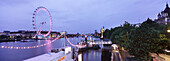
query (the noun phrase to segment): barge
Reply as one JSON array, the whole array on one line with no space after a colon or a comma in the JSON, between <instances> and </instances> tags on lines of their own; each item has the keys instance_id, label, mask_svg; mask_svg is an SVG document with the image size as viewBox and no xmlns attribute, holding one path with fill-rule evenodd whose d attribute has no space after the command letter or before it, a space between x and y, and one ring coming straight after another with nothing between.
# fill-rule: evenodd
<instances>
[{"instance_id":1,"label":"barge","mask_svg":"<svg viewBox=\"0 0 170 61\"><path fill-rule=\"evenodd\" d=\"M51 50L51 52L37 56L29 59L23 60L26 61L74 61L74 59L72 59L73 53L70 46L66 46L68 47L64 47L59 49L55 49Z\"/></svg>"}]
</instances>

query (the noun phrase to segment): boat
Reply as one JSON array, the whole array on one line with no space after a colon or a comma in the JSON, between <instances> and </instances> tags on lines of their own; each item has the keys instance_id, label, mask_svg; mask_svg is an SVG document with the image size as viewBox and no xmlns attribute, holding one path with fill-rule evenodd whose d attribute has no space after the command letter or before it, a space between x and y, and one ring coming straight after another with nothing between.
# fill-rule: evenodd
<instances>
[{"instance_id":1,"label":"boat","mask_svg":"<svg viewBox=\"0 0 170 61\"><path fill-rule=\"evenodd\" d=\"M51 52L44 54L31 58L24 60L25 61L74 61L74 59L72 59L73 53L70 46L66 46L68 47L64 47L59 49L52 49Z\"/></svg>"},{"instance_id":2,"label":"boat","mask_svg":"<svg viewBox=\"0 0 170 61\"><path fill-rule=\"evenodd\" d=\"M82 52L90 49L96 49L94 50L99 49L100 49L100 46L98 45L89 44L89 42L85 43L87 42L82 42L78 44L81 45L86 45L86 47L78 48L78 52ZM90 40L90 42L91 42L91 41Z\"/></svg>"}]
</instances>

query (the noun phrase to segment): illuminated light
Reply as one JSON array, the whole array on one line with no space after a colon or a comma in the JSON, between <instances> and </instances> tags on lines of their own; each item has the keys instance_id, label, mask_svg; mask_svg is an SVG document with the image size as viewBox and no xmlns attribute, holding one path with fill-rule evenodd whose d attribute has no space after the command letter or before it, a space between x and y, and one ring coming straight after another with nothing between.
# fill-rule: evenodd
<instances>
[{"instance_id":1,"label":"illuminated light","mask_svg":"<svg viewBox=\"0 0 170 61\"><path fill-rule=\"evenodd\" d=\"M39 47L38 45L37 47Z\"/></svg>"},{"instance_id":2,"label":"illuminated light","mask_svg":"<svg viewBox=\"0 0 170 61\"><path fill-rule=\"evenodd\" d=\"M42 44L41 46L43 46Z\"/></svg>"},{"instance_id":3,"label":"illuminated light","mask_svg":"<svg viewBox=\"0 0 170 61\"><path fill-rule=\"evenodd\" d=\"M167 32L170 32L170 30L167 30Z\"/></svg>"},{"instance_id":4,"label":"illuminated light","mask_svg":"<svg viewBox=\"0 0 170 61\"><path fill-rule=\"evenodd\" d=\"M66 58L64 55L64 60Z\"/></svg>"},{"instance_id":5,"label":"illuminated light","mask_svg":"<svg viewBox=\"0 0 170 61\"><path fill-rule=\"evenodd\" d=\"M60 60L63 60L61 57Z\"/></svg>"},{"instance_id":6,"label":"illuminated light","mask_svg":"<svg viewBox=\"0 0 170 61\"><path fill-rule=\"evenodd\" d=\"M71 43L64 33L64 32L59 36L55 38L55 39L51 41L40 45L34 46L30 47L32 46L25 47L21 47L17 46L18 47L14 47L8 46L10 47L6 46L1 46L1 48L10 48L13 49L11 48L18 49L23 49L36 48L43 46L44 46L51 43L55 41L61 37L63 34L65 36L67 40L71 45L79 48L86 47L86 45L75 45ZM66 57L61 58L64 59Z\"/></svg>"},{"instance_id":7,"label":"illuminated light","mask_svg":"<svg viewBox=\"0 0 170 61\"><path fill-rule=\"evenodd\" d=\"M18 47L15 48L18 49Z\"/></svg>"},{"instance_id":8,"label":"illuminated light","mask_svg":"<svg viewBox=\"0 0 170 61\"><path fill-rule=\"evenodd\" d=\"M1 48L4 48L4 46L1 46Z\"/></svg>"}]
</instances>

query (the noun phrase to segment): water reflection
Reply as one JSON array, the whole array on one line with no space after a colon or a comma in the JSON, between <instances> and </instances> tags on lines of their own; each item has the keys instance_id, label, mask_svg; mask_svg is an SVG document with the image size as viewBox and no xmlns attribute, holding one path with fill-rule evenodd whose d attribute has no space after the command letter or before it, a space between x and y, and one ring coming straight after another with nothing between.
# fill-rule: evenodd
<instances>
[{"instance_id":1,"label":"water reflection","mask_svg":"<svg viewBox=\"0 0 170 61\"><path fill-rule=\"evenodd\" d=\"M56 48L64 47L64 41L66 39L62 38L60 39L59 39L50 44L48 44L45 46L40 47L36 48L26 49L4 49L0 48L0 61L20 61L30 58L43 54L48 53L51 49ZM6 42L0 43L0 46L21 46L19 47L27 46L25 47L30 46L34 46L39 45L50 42L52 40L39 40L35 41L37 40L31 40L35 42ZM77 40L76 38L74 39L69 40L74 43L72 44L76 44L76 43L81 41L79 40ZM67 44L70 46L68 43L69 42L65 42Z\"/></svg>"},{"instance_id":2,"label":"water reflection","mask_svg":"<svg viewBox=\"0 0 170 61\"><path fill-rule=\"evenodd\" d=\"M40 48L24 49L0 49L0 61L20 61L30 58L43 54L47 53L52 49L57 48L64 47L65 44L69 46L72 46L64 39L66 38L63 38L59 39L50 44L45 45L47 46L38 47ZM78 55L78 57L79 57L81 58L77 58L81 61L101 61L102 50L100 49L98 50L92 50L86 51ZM19 47L28 46L33 46L42 44L50 42L52 40L36 40L38 41L33 40L31 40L35 42L6 42L0 43L0 46L21 46ZM77 44L77 42L82 42L80 41L85 39L81 37L78 38L76 37L72 38L69 38L70 42L74 43L72 44Z\"/></svg>"},{"instance_id":3,"label":"water reflection","mask_svg":"<svg viewBox=\"0 0 170 61\"><path fill-rule=\"evenodd\" d=\"M78 61L111 61L111 52L109 51L102 51L102 49L97 49L99 50L90 50L83 52L79 53L78 56Z\"/></svg>"},{"instance_id":4,"label":"water reflection","mask_svg":"<svg viewBox=\"0 0 170 61\"><path fill-rule=\"evenodd\" d=\"M52 48L52 44L51 43L47 45L45 50L48 52L49 50L50 52ZM51 42L51 40L45 40L45 43L47 43Z\"/></svg>"},{"instance_id":5,"label":"water reflection","mask_svg":"<svg viewBox=\"0 0 170 61\"><path fill-rule=\"evenodd\" d=\"M102 53L101 58L102 56L101 61L111 61L111 51L109 50L103 50Z\"/></svg>"},{"instance_id":6,"label":"water reflection","mask_svg":"<svg viewBox=\"0 0 170 61\"><path fill-rule=\"evenodd\" d=\"M101 50L103 49L99 49L97 50L90 50L79 53L78 57L78 61L111 61L111 52L109 50L103 51Z\"/></svg>"}]
</instances>

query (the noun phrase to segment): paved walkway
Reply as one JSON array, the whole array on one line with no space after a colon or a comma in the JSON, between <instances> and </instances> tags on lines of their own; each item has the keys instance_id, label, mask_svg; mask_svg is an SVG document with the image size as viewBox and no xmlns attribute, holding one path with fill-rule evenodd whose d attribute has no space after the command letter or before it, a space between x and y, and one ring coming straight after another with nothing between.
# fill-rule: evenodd
<instances>
[{"instance_id":1,"label":"paved walkway","mask_svg":"<svg viewBox=\"0 0 170 61\"><path fill-rule=\"evenodd\" d=\"M150 53L152 57L156 57L152 59L154 60L152 61L165 61L165 59L159 56L155 53Z\"/></svg>"},{"instance_id":2,"label":"paved walkway","mask_svg":"<svg viewBox=\"0 0 170 61\"><path fill-rule=\"evenodd\" d=\"M170 55L163 54L159 54L159 56L165 59L165 61L170 61Z\"/></svg>"},{"instance_id":3,"label":"paved walkway","mask_svg":"<svg viewBox=\"0 0 170 61\"><path fill-rule=\"evenodd\" d=\"M113 57L112 61L122 61L120 57L119 52L112 52L112 59Z\"/></svg>"},{"instance_id":4,"label":"paved walkway","mask_svg":"<svg viewBox=\"0 0 170 61\"><path fill-rule=\"evenodd\" d=\"M120 50L120 54L122 58L122 61L126 61L125 60L126 57L130 57L130 56L127 52L126 50Z\"/></svg>"}]
</instances>

